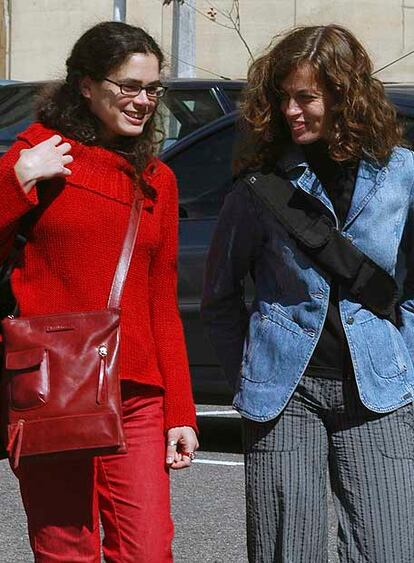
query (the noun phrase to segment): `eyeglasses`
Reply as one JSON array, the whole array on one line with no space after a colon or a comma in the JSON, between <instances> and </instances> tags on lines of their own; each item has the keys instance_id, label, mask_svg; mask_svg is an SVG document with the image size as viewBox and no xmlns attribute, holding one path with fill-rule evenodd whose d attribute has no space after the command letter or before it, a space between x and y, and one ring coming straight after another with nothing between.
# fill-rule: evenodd
<instances>
[{"instance_id":1,"label":"eyeglasses","mask_svg":"<svg viewBox=\"0 0 414 563\"><path fill-rule=\"evenodd\" d=\"M161 98L166 93L167 87L159 84L157 85L140 86L135 84L133 85L131 84L119 83L105 77L104 80L115 85L119 87L121 94L131 97L136 97L144 90L148 98Z\"/></svg>"}]
</instances>

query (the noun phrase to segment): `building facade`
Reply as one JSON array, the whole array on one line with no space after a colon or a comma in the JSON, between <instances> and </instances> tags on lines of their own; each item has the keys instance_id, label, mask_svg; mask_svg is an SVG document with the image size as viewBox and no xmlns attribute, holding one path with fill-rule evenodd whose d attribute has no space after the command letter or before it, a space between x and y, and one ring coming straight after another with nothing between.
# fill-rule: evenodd
<instances>
[{"instance_id":1,"label":"building facade","mask_svg":"<svg viewBox=\"0 0 414 563\"><path fill-rule=\"evenodd\" d=\"M181 61L187 64L187 73L201 77L222 76L232 78L245 77L251 55L256 56L268 45L273 37L297 25L337 23L348 27L364 43L373 59L376 70L383 67L414 49L414 0L238 0L185 0L181 10L192 10L194 18L191 30L186 29L186 40L193 44L194 54L189 61L185 61L185 53L180 55ZM73 43L80 34L92 25L100 21L113 19L115 0L73 0L67 3L60 0L0 0L0 77L19 80L41 80L61 77L64 73L64 62ZM165 6L163 0L126 0L126 22L144 27L160 42L171 64L172 51L173 3ZM414 53L382 71L377 75L387 81L414 81ZM169 73L171 65L164 70Z\"/></svg>"}]
</instances>

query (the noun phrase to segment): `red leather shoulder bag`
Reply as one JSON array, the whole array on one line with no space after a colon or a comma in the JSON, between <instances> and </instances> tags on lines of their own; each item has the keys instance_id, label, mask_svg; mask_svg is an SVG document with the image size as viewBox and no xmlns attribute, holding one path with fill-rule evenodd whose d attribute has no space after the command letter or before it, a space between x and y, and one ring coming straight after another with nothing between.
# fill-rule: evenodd
<instances>
[{"instance_id":1,"label":"red leather shoulder bag","mask_svg":"<svg viewBox=\"0 0 414 563\"><path fill-rule=\"evenodd\" d=\"M15 468L18 468L20 457L54 455L100 455L126 452L126 443L123 431L120 386L118 363L120 336L120 302L138 231L143 204L143 195L137 191L132 207L126 234L108 300L106 309L93 311L32 316L3 319L2 326L4 345L4 363L2 380L3 430L8 453Z\"/></svg>"}]
</instances>

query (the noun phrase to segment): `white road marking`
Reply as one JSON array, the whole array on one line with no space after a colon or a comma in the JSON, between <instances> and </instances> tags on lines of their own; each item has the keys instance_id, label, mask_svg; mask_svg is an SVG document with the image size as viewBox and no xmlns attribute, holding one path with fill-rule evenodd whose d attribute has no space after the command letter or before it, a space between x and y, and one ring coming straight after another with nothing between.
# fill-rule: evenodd
<instances>
[{"instance_id":1,"label":"white road marking","mask_svg":"<svg viewBox=\"0 0 414 563\"><path fill-rule=\"evenodd\" d=\"M215 465L232 466L243 466L245 462L235 462L216 460L200 459L196 459L192 462L194 463L205 464Z\"/></svg>"},{"instance_id":2,"label":"white road marking","mask_svg":"<svg viewBox=\"0 0 414 563\"><path fill-rule=\"evenodd\" d=\"M214 411L202 411L196 412L197 416L213 416L230 415L234 415L238 417L240 415L234 410L218 410Z\"/></svg>"}]
</instances>

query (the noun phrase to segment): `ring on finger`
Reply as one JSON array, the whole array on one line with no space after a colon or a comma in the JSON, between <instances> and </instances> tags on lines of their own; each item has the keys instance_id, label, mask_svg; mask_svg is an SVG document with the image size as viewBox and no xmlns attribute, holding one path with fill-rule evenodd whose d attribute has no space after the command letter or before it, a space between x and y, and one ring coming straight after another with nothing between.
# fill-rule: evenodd
<instances>
[{"instance_id":1,"label":"ring on finger","mask_svg":"<svg viewBox=\"0 0 414 563\"><path fill-rule=\"evenodd\" d=\"M181 452L181 455L189 458L191 462L192 461L196 458L194 457L196 457L194 452L192 451L188 452Z\"/></svg>"},{"instance_id":2,"label":"ring on finger","mask_svg":"<svg viewBox=\"0 0 414 563\"><path fill-rule=\"evenodd\" d=\"M175 440L169 440L168 442L168 446L172 447L176 447L177 445L177 441Z\"/></svg>"}]
</instances>

